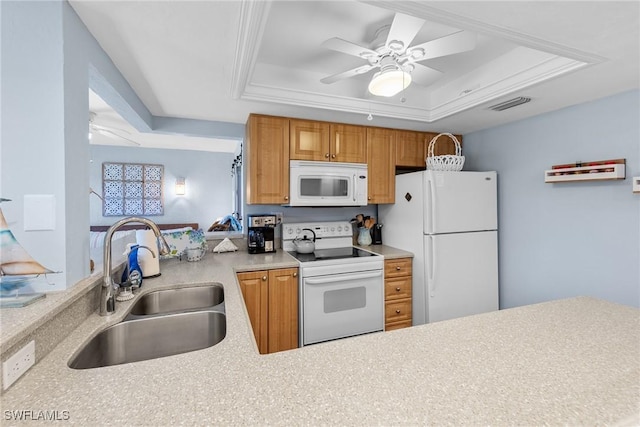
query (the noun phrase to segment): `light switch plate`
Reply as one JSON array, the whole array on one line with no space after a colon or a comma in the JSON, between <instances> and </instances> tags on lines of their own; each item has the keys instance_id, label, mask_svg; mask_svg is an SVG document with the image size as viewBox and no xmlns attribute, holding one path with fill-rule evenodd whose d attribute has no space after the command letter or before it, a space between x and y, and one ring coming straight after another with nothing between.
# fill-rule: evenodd
<instances>
[{"instance_id":1,"label":"light switch plate","mask_svg":"<svg viewBox=\"0 0 640 427\"><path fill-rule=\"evenodd\" d=\"M24 231L32 231L55 230L55 195L24 195Z\"/></svg>"}]
</instances>

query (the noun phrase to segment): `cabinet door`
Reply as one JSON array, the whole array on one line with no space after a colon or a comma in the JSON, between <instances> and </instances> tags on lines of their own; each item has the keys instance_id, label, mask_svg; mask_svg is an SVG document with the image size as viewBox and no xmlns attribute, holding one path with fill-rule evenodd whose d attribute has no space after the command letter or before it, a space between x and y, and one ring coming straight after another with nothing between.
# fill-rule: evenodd
<instances>
[{"instance_id":1,"label":"cabinet door","mask_svg":"<svg viewBox=\"0 0 640 427\"><path fill-rule=\"evenodd\" d=\"M248 204L283 204L288 202L289 198L289 119L278 117L251 115L247 124L246 140L247 150L247 180L246 191Z\"/></svg>"},{"instance_id":2,"label":"cabinet door","mask_svg":"<svg viewBox=\"0 0 640 427\"><path fill-rule=\"evenodd\" d=\"M298 268L292 268L290 269L269 270L268 301L268 353L298 348Z\"/></svg>"},{"instance_id":3,"label":"cabinet door","mask_svg":"<svg viewBox=\"0 0 640 427\"><path fill-rule=\"evenodd\" d=\"M425 133L399 130L396 133L396 166L411 167L426 167L426 161L425 163L427 142Z\"/></svg>"},{"instance_id":4,"label":"cabinet door","mask_svg":"<svg viewBox=\"0 0 640 427\"><path fill-rule=\"evenodd\" d=\"M445 135L438 137L435 143L434 148L434 156L443 155L455 155L455 144L451 138ZM438 135L438 133L426 133L426 144L427 148L432 139ZM462 146L462 135L454 135L458 140Z\"/></svg>"},{"instance_id":5,"label":"cabinet door","mask_svg":"<svg viewBox=\"0 0 640 427\"><path fill-rule=\"evenodd\" d=\"M268 298L268 284L269 276L267 271L257 271L253 272L246 272L237 274L238 279L245 304L251 324L258 348L260 353L264 354L268 352L268 342L267 338L268 330L267 304Z\"/></svg>"},{"instance_id":6,"label":"cabinet door","mask_svg":"<svg viewBox=\"0 0 640 427\"><path fill-rule=\"evenodd\" d=\"M330 159L330 123L292 119L289 121L290 135L290 160L313 160L318 161Z\"/></svg>"},{"instance_id":7,"label":"cabinet door","mask_svg":"<svg viewBox=\"0 0 640 427\"><path fill-rule=\"evenodd\" d=\"M368 203L373 204L395 203L395 130L371 127L367 129L368 187Z\"/></svg>"},{"instance_id":8,"label":"cabinet door","mask_svg":"<svg viewBox=\"0 0 640 427\"><path fill-rule=\"evenodd\" d=\"M330 146L330 160L338 162L367 163L367 145L366 128L361 126L337 124L330 124L331 131Z\"/></svg>"}]
</instances>

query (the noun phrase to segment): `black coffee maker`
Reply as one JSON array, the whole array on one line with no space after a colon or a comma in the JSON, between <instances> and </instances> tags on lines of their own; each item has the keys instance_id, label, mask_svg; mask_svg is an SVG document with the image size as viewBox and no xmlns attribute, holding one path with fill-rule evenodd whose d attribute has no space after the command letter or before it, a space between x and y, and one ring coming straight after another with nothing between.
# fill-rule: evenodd
<instances>
[{"instance_id":1,"label":"black coffee maker","mask_svg":"<svg viewBox=\"0 0 640 427\"><path fill-rule=\"evenodd\" d=\"M382 233L381 228L382 230L382 224L377 223L373 225L372 234L372 243L375 245L382 244Z\"/></svg>"},{"instance_id":2,"label":"black coffee maker","mask_svg":"<svg viewBox=\"0 0 640 427\"><path fill-rule=\"evenodd\" d=\"M252 254L269 253L276 252L275 245L275 238L276 216L268 214L261 214L257 215L248 215L248 253Z\"/></svg>"}]
</instances>

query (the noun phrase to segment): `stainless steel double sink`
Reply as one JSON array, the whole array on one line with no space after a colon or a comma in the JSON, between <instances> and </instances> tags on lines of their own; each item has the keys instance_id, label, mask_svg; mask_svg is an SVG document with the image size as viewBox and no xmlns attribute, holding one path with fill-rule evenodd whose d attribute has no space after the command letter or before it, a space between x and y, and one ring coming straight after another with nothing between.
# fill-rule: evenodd
<instances>
[{"instance_id":1,"label":"stainless steel double sink","mask_svg":"<svg viewBox=\"0 0 640 427\"><path fill-rule=\"evenodd\" d=\"M212 283L202 286L195 286L154 291L141 296L121 322L106 328L89 340L69 362L68 366L75 369L84 369L101 367L153 359L207 348L215 345L222 341L226 335L226 317L224 303L224 289L220 283Z\"/></svg>"}]
</instances>

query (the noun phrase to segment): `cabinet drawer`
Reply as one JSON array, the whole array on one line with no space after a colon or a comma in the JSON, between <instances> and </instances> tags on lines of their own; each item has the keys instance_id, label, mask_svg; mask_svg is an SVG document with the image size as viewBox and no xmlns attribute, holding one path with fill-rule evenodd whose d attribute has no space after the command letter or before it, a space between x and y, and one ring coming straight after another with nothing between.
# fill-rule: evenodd
<instances>
[{"instance_id":1,"label":"cabinet drawer","mask_svg":"<svg viewBox=\"0 0 640 427\"><path fill-rule=\"evenodd\" d=\"M408 276L412 275L412 258L403 258L401 259L397 259L385 260L385 278L394 277Z\"/></svg>"},{"instance_id":2,"label":"cabinet drawer","mask_svg":"<svg viewBox=\"0 0 640 427\"><path fill-rule=\"evenodd\" d=\"M412 326L412 321L410 320L406 320L408 321L405 321L390 323L385 324L385 331L389 331L410 327Z\"/></svg>"},{"instance_id":3,"label":"cabinet drawer","mask_svg":"<svg viewBox=\"0 0 640 427\"><path fill-rule=\"evenodd\" d=\"M405 320L412 320L412 305L411 300L405 300L401 301L386 302L385 306L385 323L397 322Z\"/></svg>"},{"instance_id":4,"label":"cabinet drawer","mask_svg":"<svg viewBox=\"0 0 640 427\"><path fill-rule=\"evenodd\" d=\"M393 300L400 299L411 298L412 284L412 279L411 275L406 277L392 278L385 280L385 300Z\"/></svg>"}]
</instances>

